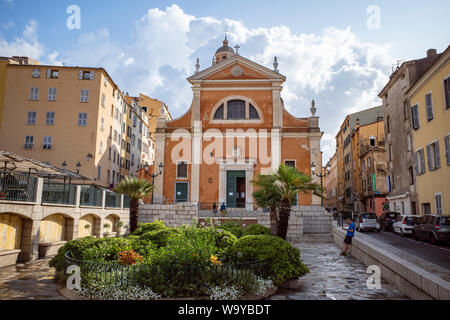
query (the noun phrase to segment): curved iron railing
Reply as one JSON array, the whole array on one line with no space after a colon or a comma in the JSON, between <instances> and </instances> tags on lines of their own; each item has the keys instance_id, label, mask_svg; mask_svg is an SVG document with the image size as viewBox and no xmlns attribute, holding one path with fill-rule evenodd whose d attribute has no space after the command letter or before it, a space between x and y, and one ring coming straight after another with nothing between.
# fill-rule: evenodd
<instances>
[{"instance_id":1,"label":"curved iron railing","mask_svg":"<svg viewBox=\"0 0 450 320\"><path fill-rule=\"evenodd\" d=\"M138 286L142 288L149 288L165 297L174 298L181 297L202 296L207 295L212 286L237 282L253 275L258 275L263 276L267 275L269 260L245 262L234 264L213 265L181 266L174 265L170 266L154 266L146 264L138 264L130 266L126 266L115 263L105 263L79 260L71 257L66 251L64 269L66 275L68 266L76 266L80 268L81 286L93 286L98 288L100 286L112 286L126 289L132 286Z\"/></svg>"}]
</instances>

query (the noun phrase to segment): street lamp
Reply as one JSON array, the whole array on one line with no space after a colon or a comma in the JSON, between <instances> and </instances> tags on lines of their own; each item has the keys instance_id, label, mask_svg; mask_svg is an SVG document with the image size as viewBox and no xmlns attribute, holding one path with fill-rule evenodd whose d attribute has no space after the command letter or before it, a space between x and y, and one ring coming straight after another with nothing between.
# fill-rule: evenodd
<instances>
[{"instance_id":1,"label":"street lamp","mask_svg":"<svg viewBox=\"0 0 450 320\"><path fill-rule=\"evenodd\" d=\"M159 165L159 173L157 174L152 173L151 175L152 179L152 186L154 186L154 179L163 173L162 172L162 171L164 167L163 163L161 162ZM152 188L152 197L151 204L153 204L154 198L153 200L154 194L154 188Z\"/></svg>"},{"instance_id":2,"label":"street lamp","mask_svg":"<svg viewBox=\"0 0 450 320\"><path fill-rule=\"evenodd\" d=\"M65 170L67 169L67 163L65 160L62 164L62 169Z\"/></svg>"},{"instance_id":3,"label":"street lamp","mask_svg":"<svg viewBox=\"0 0 450 320\"><path fill-rule=\"evenodd\" d=\"M323 174L318 174L315 172L316 166L314 162L311 165L311 170L312 174L320 178L321 180L321 187L323 190L323 178L330 174L330 163L327 163L326 168L326 172ZM321 204L322 208L324 205L324 201L322 197L321 199Z\"/></svg>"},{"instance_id":4,"label":"street lamp","mask_svg":"<svg viewBox=\"0 0 450 320\"><path fill-rule=\"evenodd\" d=\"M77 170L77 174L81 173L80 172L81 166L82 166L80 161L78 161L78 163L76 165Z\"/></svg>"}]
</instances>

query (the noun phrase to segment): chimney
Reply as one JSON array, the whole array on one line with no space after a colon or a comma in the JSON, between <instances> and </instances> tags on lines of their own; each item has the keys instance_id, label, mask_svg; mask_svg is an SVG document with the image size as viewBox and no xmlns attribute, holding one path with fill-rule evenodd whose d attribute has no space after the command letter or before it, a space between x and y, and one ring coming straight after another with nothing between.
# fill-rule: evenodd
<instances>
[{"instance_id":1,"label":"chimney","mask_svg":"<svg viewBox=\"0 0 450 320\"><path fill-rule=\"evenodd\" d=\"M429 57L433 56L437 54L437 50L435 49L431 49L427 50L427 57Z\"/></svg>"}]
</instances>

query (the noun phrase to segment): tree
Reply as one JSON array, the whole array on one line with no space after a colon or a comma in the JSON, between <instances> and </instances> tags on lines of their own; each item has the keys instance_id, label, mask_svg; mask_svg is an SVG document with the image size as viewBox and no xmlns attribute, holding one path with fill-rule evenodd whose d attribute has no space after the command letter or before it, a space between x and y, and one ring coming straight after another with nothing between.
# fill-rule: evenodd
<instances>
[{"instance_id":1,"label":"tree","mask_svg":"<svg viewBox=\"0 0 450 320\"><path fill-rule=\"evenodd\" d=\"M278 235L279 223L279 219L278 217L277 206L282 198L279 195L276 191L275 186L276 177L273 173L272 175L259 175L257 180L252 182L258 189L253 193L253 197L259 207L270 208L270 227L271 235L276 236Z\"/></svg>"},{"instance_id":2,"label":"tree","mask_svg":"<svg viewBox=\"0 0 450 320\"><path fill-rule=\"evenodd\" d=\"M308 175L301 173L297 169L290 166L280 165L277 172L268 176L259 176L258 180L253 183L260 188L253 194L259 206L269 207L271 211L271 233L272 231L272 226L276 227L276 235L284 239L286 239L291 208L292 204L296 202L296 197L299 192L303 193L307 193L311 192L319 197L323 197L323 190L319 185L312 182L312 178Z\"/></svg>"},{"instance_id":3,"label":"tree","mask_svg":"<svg viewBox=\"0 0 450 320\"><path fill-rule=\"evenodd\" d=\"M146 180L128 176L122 180L116 188L114 188L114 191L121 194L125 194L129 197L130 201L130 233L133 233L137 227L139 208L139 200L143 198L149 194L152 190L154 188L153 185Z\"/></svg>"}]
</instances>

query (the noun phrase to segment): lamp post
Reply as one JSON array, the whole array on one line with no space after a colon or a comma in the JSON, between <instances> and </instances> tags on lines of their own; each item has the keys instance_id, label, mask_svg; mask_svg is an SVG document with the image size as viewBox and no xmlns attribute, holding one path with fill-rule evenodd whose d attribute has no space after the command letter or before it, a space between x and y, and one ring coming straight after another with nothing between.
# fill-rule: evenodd
<instances>
[{"instance_id":1,"label":"lamp post","mask_svg":"<svg viewBox=\"0 0 450 320\"><path fill-rule=\"evenodd\" d=\"M316 166L314 162L311 165L311 170L312 174L320 178L321 183L321 187L323 190L323 178L330 174L330 163L327 163L326 169L327 171L323 174L317 174L315 171ZM321 204L322 208L324 205L324 201L322 197L321 199Z\"/></svg>"},{"instance_id":2,"label":"lamp post","mask_svg":"<svg viewBox=\"0 0 450 320\"><path fill-rule=\"evenodd\" d=\"M80 161L78 161L76 165L77 170L77 174L79 174L81 169L81 165L82 166Z\"/></svg>"},{"instance_id":3,"label":"lamp post","mask_svg":"<svg viewBox=\"0 0 450 320\"><path fill-rule=\"evenodd\" d=\"M153 173L150 175L152 178L152 186L154 186L154 179L163 173L162 172L162 171L164 167L163 163L161 162L159 165L159 173L157 174ZM152 188L152 197L151 204L155 203L154 202L154 188Z\"/></svg>"}]
</instances>

